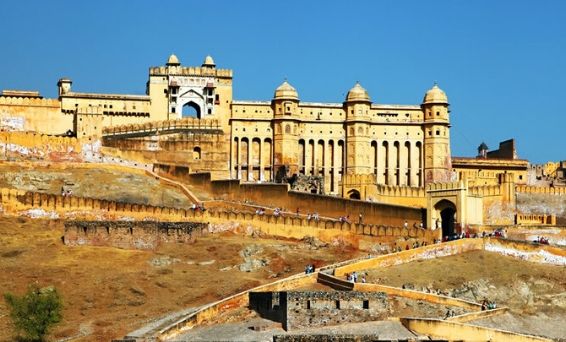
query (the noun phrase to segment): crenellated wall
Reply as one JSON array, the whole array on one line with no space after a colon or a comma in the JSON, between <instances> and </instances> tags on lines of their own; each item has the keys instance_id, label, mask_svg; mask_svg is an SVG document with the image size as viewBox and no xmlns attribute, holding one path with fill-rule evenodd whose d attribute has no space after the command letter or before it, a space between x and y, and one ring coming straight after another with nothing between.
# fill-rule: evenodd
<instances>
[{"instance_id":1,"label":"crenellated wall","mask_svg":"<svg viewBox=\"0 0 566 342\"><path fill-rule=\"evenodd\" d=\"M189 129L202 130L220 130L222 129L217 119L206 119L184 118L182 119L174 120L156 121L124 125L104 127L102 130L103 136L109 136L139 133L152 133L159 131L160 133L177 130L185 130Z\"/></svg>"},{"instance_id":2,"label":"crenellated wall","mask_svg":"<svg viewBox=\"0 0 566 342\"><path fill-rule=\"evenodd\" d=\"M24 159L43 159L55 161L82 161L81 155L82 145L78 139L71 137L64 137L52 136L31 132L7 131L2 131L0 134L0 158L11 159L11 158Z\"/></svg>"},{"instance_id":3,"label":"crenellated wall","mask_svg":"<svg viewBox=\"0 0 566 342\"><path fill-rule=\"evenodd\" d=\"M63 134L73 129L73 114L65 115L61 114L59 100L55 99L0 96L0 130L5 131L31 131L40 132L46 134Z\"/></svg>"},{"instance_id":4,"label":"crenellated wall","mask_svg":"<svg viewBox=\"0 0 566 342\"><path fill-rule=\"evenodd\" d=\"M516 188L516 192L520 193L535 194L561 195L566 195L566 187L543 187L535 186L521 185L517 185Z\"/></svg>"},{"instance_id":5,"label":"crenellated wall","mask_svg":"<svg viewBox=\"0 0 566 342\"><path fill-rule=\"evenodd\" d=\"M308 220L304 217L264 215L218 211L208 211L204 212L184 209L157 207L141 204L135 204L72 196L68 197L57 195L29 192L3 188L0 192L2 208L7 213L49 217L65 217L77 219L104 220L128 219L136 220L184 221L210 223L216 229L221 229L227 225L231 225L245 230L249 227L273 236L301 239L307 236L313 236L327 242L331 242L337 239L343 239L355 245L359 242L357 237L377 238L382 237L411 237L430 242L433 238L432 232L424 229L395 227L383 225L350 223L324 219L318 221Z\"/></svg>"},{"instance_id":6,"label":"crenellated wall","mask_svg":"<svg viewBox=\"0 0 566 342\"><path fill-rule=\"evenodd\" d=\"M522 225L556 225L556 215L549 215L525 214L521 214L517 213L516 215L515 224Z\"/></svg>"}]
</instances>

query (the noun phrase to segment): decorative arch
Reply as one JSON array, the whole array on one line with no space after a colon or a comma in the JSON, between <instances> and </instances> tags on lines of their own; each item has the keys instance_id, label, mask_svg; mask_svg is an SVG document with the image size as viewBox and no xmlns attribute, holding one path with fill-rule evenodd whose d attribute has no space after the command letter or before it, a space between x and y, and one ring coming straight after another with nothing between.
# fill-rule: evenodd
<instances>
[{"instance_id":1,"label":"decorative arch","mask_svg":"<svg viewBox=\"0 0 566 342\"><path fill-rule=\"evenodd\" d=\"M190 101L182 105L182 110L181 115L183 118L187 117L191 117L201 119L201 108L198 104L193 101Z\"/></svg>"},{"instance_id":2,"label":"decorative arch","mask_svg":"<svg viewBox=\"0 0 566 342\"><path fill-rule=\"evenodd\" d=\"M348 198L353 199L355 199L360 200L361 198L360 192L356 189L352 189L346 194L348 194Z\"/></svg>"}]
</instances>

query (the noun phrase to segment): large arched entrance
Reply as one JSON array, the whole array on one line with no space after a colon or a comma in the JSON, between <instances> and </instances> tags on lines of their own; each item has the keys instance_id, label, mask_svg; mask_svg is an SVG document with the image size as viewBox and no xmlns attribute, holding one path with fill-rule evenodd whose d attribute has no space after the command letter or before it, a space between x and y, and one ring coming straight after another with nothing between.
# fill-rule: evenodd
<instances>
[{"instance_id":1,"label":"large arched entrance","mask_svg":"<svg viewBox=\"0 0 566 342\"><path fill-rule=\"evenodd\" d=\"M436 215L436 222L433 223L437 229L442 229L442 237L451 236L456 233L455 229L455 225L456 207L453 203L447 200L442 200L435 205Z\"/></svg>"},{"instance_id":2,"label":"large arched entrance","mask_svg":"<svg viewBox=\"0 0 566 342\"><path fill-rule=\"evenodd\" d=\"M201 119L201 110L199 105L192 101L190 101L182 106L182 118L189 117Z\"/></svg>"}]
</instances>

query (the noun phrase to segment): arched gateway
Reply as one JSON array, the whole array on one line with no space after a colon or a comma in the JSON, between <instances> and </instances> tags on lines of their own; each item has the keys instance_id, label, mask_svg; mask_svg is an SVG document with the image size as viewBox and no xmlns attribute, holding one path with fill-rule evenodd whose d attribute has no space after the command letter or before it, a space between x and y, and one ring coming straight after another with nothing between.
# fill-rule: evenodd
<instances>
[{"instance_id":1,"label":"arched gateway","mask_svg":"<svg viewBox=\"0 0 566 342\"><path fill-rule=\"evenodd\" d=\"M455 227L456 221L456 205L448 200L441 200L434 206L436 219L434 223L436 229L442 229L442 236L450 236L456 233Z\"/></svg>"}]
</instances>

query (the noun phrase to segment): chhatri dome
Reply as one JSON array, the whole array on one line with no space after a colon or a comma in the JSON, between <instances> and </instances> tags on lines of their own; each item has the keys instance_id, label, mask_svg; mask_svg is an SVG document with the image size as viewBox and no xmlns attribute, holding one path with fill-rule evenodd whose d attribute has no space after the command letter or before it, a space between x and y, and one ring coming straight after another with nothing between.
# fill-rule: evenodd
<instances>
[{"instance_id":1,"label":"chhatri dome","mask_svg":"<svg viewBox=\"0 0 566 342\"><path fill-rule=\"evenodd\" d=\"M276 88L274 95L274 99L289 99L298 100L298 94L295 88L288 83L286 79L280 86Z\"/></svg>"},{"instance_id":2,"label":"chhatri dome","mask_svg":"<svg viewBox=\"0 0 566 342\"><path fill-rule=\"evenodd\" d=\"M166 65L169 66L179 66L181 64L178 58L175 54L171 54L168 59Z\"/></svg>"},{"instance_id":3,"label":"chhatri dome","mask_svg":"<svg viewBox=\"0 0 566 342\"><path fill-rule=\"evenodd\" d=\"M429 90L426 93L424 97L423 102L424 104L433 103L439 103L448 104L448 101L447 96L443 90L439 88L437 84L435 83L433 87Z\"/></svg>"},{"instance_id":4,"label":"chhatri dome","mask_svg":"<svg viewBox=\"0 0 566 342\"><path fill-rule=\"evenodd\" d=\"M356 82L356 83L348 92L346 98L346 102L355 101L363 101L370 102L370 98L367 91L358 83L360 82Z\"/></svg>"},{"instance_id":5,"label":"chhatri dome","mask_svg":"<svg viewBox=\"0 0 566 342\"><path fill-rule=\"evenodd\" d=\"M204 67L215 67L215 63L213 59L210 55L207 55L204 60L203 64L201 65Z\"/></svg>"}]
</instances>

